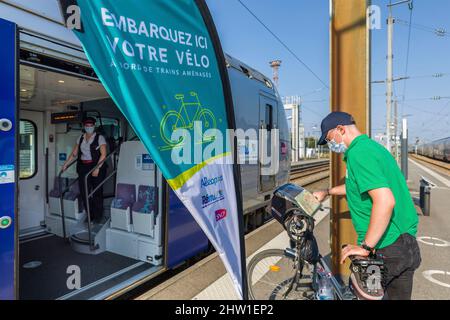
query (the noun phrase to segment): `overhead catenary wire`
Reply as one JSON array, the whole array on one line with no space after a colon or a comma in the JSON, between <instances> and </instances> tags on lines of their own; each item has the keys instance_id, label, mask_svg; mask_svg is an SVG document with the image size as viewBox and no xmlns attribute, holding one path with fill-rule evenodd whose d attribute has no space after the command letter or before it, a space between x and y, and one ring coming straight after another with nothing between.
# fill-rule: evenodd
<instances>
[{"instance_id":1,"label":"overhead catenary wire","mask_svg":"<svg viewBox=\"0 0 450 320\"><path fill-rule=\"evenodd\" d=\"M395 18L397 19L395 21L401 25L410 27L419 30L432 33L440 37L448 37L450 36L447 31L447 30L443 28L439 28L431 27L419 24L414 24L404 20Z\"/></svg>"},{"instance_id":2,"label":"overhead catenary wire","mask_svg":"<svg viewBox=\"0 0 450 320\"><path fill-rule=\"evenodd\" d=\"M312 68L307 65L287 44L268 27L253 11L240 0L237 0L240 5L244 7L265 29L291 54L297 61L301 64L319 81L328 89L330 89L329 88L328 84L323 81L312 69Z\"/></svg>"},{"instance_id":3,"label":"overhead catenary wire","mask_svg":"<svg viewBox=\"0 0 450 320\"><path fill-rule=\"evenodd\" d=\"M445 120L447 124L449 123L448 118L450 115L450 111L446 113L444 111L447 109L449 109L450 101L449 101L436 113L431 114L432 116L426 120L421 122L422 123L411 124L410 127L411 132L414 132L419 129L421 133L431 132L435 133L433 137L437 137L436 132L448 131L448 128L436 129L436 125L441 123ZM426 111L417 107L404 103L405 107L413 109L419 111L428 115L430 115L430 110ZM434 138L430 139L433 140Z\"/></svg>"},{"instance_id":4,"label":"overhead catenary wire","mask_svg":"<svg viewBox=\"0 0 450 320\"><path fill-rule=\"evenodd\" d=\"M450 73L446 72L447 73L439 72L437 73L425 75L409 76L404 76L393 79L394 82L401 81L406 81L415 79L432 78L437 78L435 79L446 77L450 75ZM386 80L375 80L370 82L373 84L385 84L386 82Z\"/></svg>"},{"instance_id":5,"label":"overhead catenary wire","mask_svg":"<svg viewBox=\"0 0 450 320\"><path fill-rule=\"evenodd\" d=\"M412 76L408 76L406 80L414 79L425 78L440 78L445 77L450 75L450 73L433 73L435 74L426 75Z\"/></svg>"},{"instance_id":6,"label":"overhead catenary wire","mask_svg":"<svg viewBox=\"0 0 450 320\"><path fill-rule=\"evenodd\" d=\"M405 107L413 109L420 112L424 113L428 115L430 115L430 110L428 109L424 109L421 107L415 106L408 103L402 102L402 103ZM434 114L434 115L439 116L446 116L449 114L441 112L448 108L448 102L439 112Z\"/></svg>"},{"instance_id":7,"label":"overhead catenary wire","mask_svg":"<svg viewBox=\"0 0 450 320\"><path fill-rule=\"evenodd\" d=\"M403 100L403 102L406 101L428 101L426 100L433 101L437 101L450 99L450 96L434 96L432 97L417 98L411 99L407 99Z\"/></svg>"},{"instance_id":8,"label":"overhead catenary wire","mask_svg":"<svg viewBox=\"0 0 450 320\"><path fill-rule=\"evenodd\" d=\"M441 123L444 119L449 116L449 113L443 114L442 114L444 110L448 109L449 105L450 105L450 101L449 101L440 109L438 113L432 115L431 119L430 119L425 123L428 124L432 124L433 129L435 129L437 124Z\"/></svg>"},{"instance_id":9,"label":"overhead catenary wire","mask_svg":"<svg viewBox=\"0 0 450 320\"><path fill-rule=\"evenodd\" d=\"M307 110L308 110L318 117L318 119L322 120L325 116L322 114L321 114L313 109L307 106L302 104L302 106L301 107Z\"/></svg>"},{"instance_id":10,"label":"overhead catenary wire","mask_svg":"<svg viewBox=\"0 0 450 320\"><path fill-rule=\"evenodd\" d=\"M300 95L300 97L304 97L318 93L324 90L325 88L326 90L326 87L322 87L314 90Z\"/></svg>"}]
</instances>

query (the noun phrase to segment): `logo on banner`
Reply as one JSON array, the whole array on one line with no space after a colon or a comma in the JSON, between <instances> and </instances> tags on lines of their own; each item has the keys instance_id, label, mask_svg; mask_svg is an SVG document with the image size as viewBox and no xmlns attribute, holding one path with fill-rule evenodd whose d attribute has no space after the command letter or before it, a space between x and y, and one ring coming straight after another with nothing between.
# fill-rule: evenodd
<instances>
[{"instance_id":1,"label":"logo on banner","mask_svg":"<svg viewBox=\"0 0 450 320\"><path fill-rule=\"evenodd\" d=\"M215 203L225 199L225 197L222 190L219 190L215 193L211 193L213 194L208 193L204 195L202 195L202 208L205 208Z\"/></svg>"},{"instance_id":2,"label":"logo on banner","mask_svg":"<svg viewBox=\"0 0 450 320\"><path fill-rule=\"evenodd\" d=\"M227 216L227 213L226 209L220 209L215 211L215 215L216 221L219 221L223 219Z\"/></svg>"},{"instance_id":3,"label":"logo on banner","mask_svg":"<svg viewBox=\"0 0 450 320\"><path fill-rule=\"evenodd\" d=\"M223 177L222 175L217 177L211 178L210 179L207 177L202 178L201 182L201 186L204 188L208 187L209 186L214 186L219 183L223 181Z\"/></svg>"}]
</instances>

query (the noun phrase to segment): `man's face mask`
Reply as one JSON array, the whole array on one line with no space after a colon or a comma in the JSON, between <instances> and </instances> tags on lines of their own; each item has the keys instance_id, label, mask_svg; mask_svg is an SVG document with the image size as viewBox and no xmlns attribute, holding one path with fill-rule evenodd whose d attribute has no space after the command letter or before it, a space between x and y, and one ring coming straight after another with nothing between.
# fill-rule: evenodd
<instances>
[{"instance_id":1,"label":"man's face mask","mask_svg":"<svg viewBox=\"0 0 450 320\"><path fill-rule=\"evenodd\" d=\"M90 134L94 133L95 128L92 126L85 126L84 129L86 132L86 133Z\"/></svg>"},{"instance_id":2,"label":"man's face mask","mask_svg":"<svg viewBox=\"0 0 450 320\"><path fill-rule=\"evenodd\" d=\"M340 132L339 133L341 136L341 141L342 142L338 143L335 141L335 137L337 130L335 130L334 137L332 140L328 141L328 146L331 151L337 153L343 153L347 150L347 146L344 144L342 136Z\"/></svg>"}]
</instances>

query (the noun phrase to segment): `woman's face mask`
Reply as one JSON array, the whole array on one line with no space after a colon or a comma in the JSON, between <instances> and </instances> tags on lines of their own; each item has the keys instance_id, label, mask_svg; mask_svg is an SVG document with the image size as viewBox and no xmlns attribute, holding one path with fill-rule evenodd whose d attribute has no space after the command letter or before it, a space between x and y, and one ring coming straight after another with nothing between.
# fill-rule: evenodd
<instances>
[{"instance_id":1,"label":"woman's face mask","mask_svg":"<svg viewBox=\"0 0 450 320\"><path fill-rule=\"evenodd\" d=\"M344 144L343 139L341 134L341 141L342 142L338 143L335 141L335 135L334 138L328 142L328 146L331 151L337 153L343 153L347 150L347 146ZM337 129L335 132L335 134L336 136L336 133Z\"/></svg>"},{"instance_id":2,"label":"woman's face mask","mask_svg":"<svg viewBox=\"0 0 450 320\"><path fill-rule=\"evenodd\" d=\"M84 129L86 132L86 133L90 134L94 133L95 128L92 126L85 126Z\"/></svg>"}]
</instances>

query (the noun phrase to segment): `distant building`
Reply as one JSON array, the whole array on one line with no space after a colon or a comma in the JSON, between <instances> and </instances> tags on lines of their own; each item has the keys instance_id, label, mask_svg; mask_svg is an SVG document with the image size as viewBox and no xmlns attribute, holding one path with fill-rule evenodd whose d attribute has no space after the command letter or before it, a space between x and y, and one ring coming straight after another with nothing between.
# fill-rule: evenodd
<instances>
[{"instance_id":1,"label":"distant building","mask_svg":"<svg viewBox=\"0 0 450 320\"><path fill-rule=\"evenodd\" d=\"M288 124L291 134L292 162L297 162L301 159L305 158L305 130L303 124L301 120L301 105L299 99L296 101L290 97L284 99L284 106L286 113Z\"/></svg>"}]
</instances>

